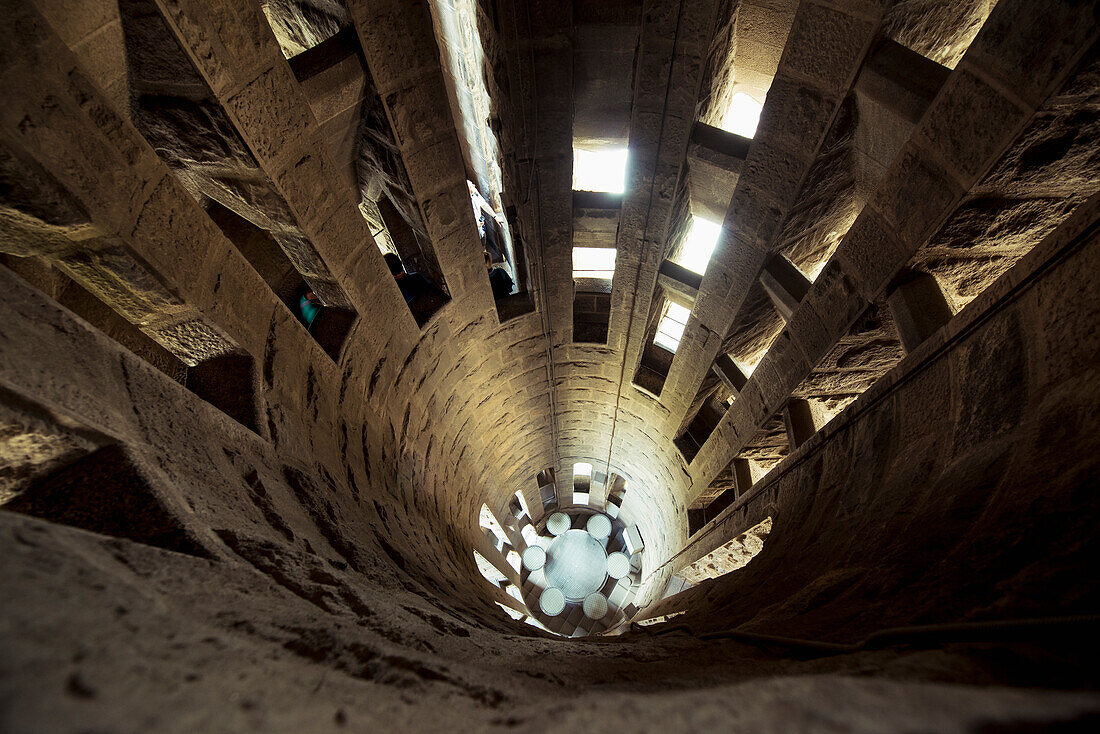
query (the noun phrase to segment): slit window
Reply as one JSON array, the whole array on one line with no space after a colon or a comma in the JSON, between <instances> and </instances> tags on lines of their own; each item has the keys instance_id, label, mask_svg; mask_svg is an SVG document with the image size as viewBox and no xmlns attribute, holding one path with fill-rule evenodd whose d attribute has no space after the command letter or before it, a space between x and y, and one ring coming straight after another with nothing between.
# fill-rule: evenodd
<instances>
[{"instance_id":1,"label":"slit window","mask_svg":"<svg viewBox=\"0 0 1100 734\"><path fill-rule=\"evenodd\" d=\"M473 554L477 567L482 576L491 584L496 585L507 580L507 577L494 566L481 554L475 550Z\"/></svg>"},{"instance_id":2,"label":"slit window","mask_svg":"<svg viewBox=\"0 0 1100 734\"><path fill-rule=\"evenodd\" d=\"M502 544L505 534L496 517L486 504L483 504L480 511L479 522L480 527L488 531L500 541L498 545Z\"/></svg>"},{"instance_id":3,"label":"slit window","mask_svg":"<svg viewBox=\"0 0 1100 734\"><path fill-rule=\"evenodd\" d=\"M708 265L722 230L722 225L715 222L697 217L693 217L690 229L684 240L681 253L678 259L678 264L701 275L705 274Z\"/></svg>"},{"instance_id":4,"label":"slit window","mask_svg":"<svg viewBox=\"0 0 1100 734\"><path fill-rule=\"evenodd\" d=\"M720 127L728 132L747 138L753 138L757 129L762 108L762 104L746 93L739 92L734 94L728 107L722 118Z\"/></svg>"},{"instance_id":5,"label":"slit window","mask_svg":"<svg viewBox=\"0 0 1100 734\"><path fill-rule=\"evenodd\" d=\"M618 193L623 193L625 188L625 175L628 152L627 148L614 148L598 150L590 150L574 147L573 190Z\"/></svg>"},{"instance_id":6,"label":"slit window","mask_svg":"<svg viewBox=\"0 0 1100 734\"><path fill-rule=\"evenodd\" d=\"M526 499L521 491L517 491L514 496L515 501L519 504L522 516L530 517L531 513L527 504Z\"/></svg>"},{"instance_id":7,"label":"slit window","mask_svg":"<svg viewBox=\"0 0 1100 734\"><path fill-rule=\"evenodd\" d=\"M573 247L573 275L575 280L613 280L617 252L615 248L577 247Z\"/></svg>"},{"instance_id":8,"label":"slit window","mask_svg":"<svg viewBox=\"0 0 1100 734\"><path fill-rule=\"evenodd\" d=\"M574 463L574 490L572 494L573 504L583 505L588 504L591 487L592 470L593 470L592 464L587 462Z\"/></svg>"},{"instance_id":9,"label":"slit window","mask_svg":"<svg viewBox=\"0 0 1100 734\"><path fill-rule=\"evenodd\" d=\"M681 339L690 315L690 310L671 301L667 301L661 315L654 340L654 344L674 353L677 351Z\"/></svg>"},{"instance_id":10,"label":"slit window","mask_svg":"<svg viewBox=\"0 0 1100 734\"><path fill-rule=\"evenodd\" d=\"M524 619L526 615L522 613L515 610L514 609L499 602L495 602L498 606L514 620L520 620Z\"/></svg>"}]
</instances>

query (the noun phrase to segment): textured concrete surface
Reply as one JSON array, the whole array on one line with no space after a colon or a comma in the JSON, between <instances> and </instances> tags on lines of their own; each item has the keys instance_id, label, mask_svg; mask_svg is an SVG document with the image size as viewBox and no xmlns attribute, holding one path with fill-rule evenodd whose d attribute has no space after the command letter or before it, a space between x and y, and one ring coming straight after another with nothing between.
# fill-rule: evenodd
<instances>
[{"instance_id":1,"label":"textured concrete surface","mask_svg":"<svg viewBox=\"0 0 1100 734\"><path fill-rule=\"evenodd\" d=\"M293 730L570 730L608 720L645 731L750 728L761 731L976 732L1096 728L1095 634L809 656L705 636L731 628L851 643L885 626L1096 613L1097 429L1097 191L1100 187L1096 4L1069 0L714 2L456 3L482 52L488 119L457 122L456 68L444 59L432 3L183 0L7 1L0 59L0 550L0 727L6 731ZM589 500L640 531L638 618L677 614L670 623L589 640L556 639L501 612L523 606L479 574L473 551L513 584L520 578L478 524L484 503L512 550L524 547L512 507L518 492L537 523L553 505L572 503L574 462L592 463ZM467 190L471 129L494 137L517 268L534 309L506 319L489 288ZM693 296L689 326L663 380L636 384L668 286L660 274L699 207L724 214L724 234ZM574 136L630 146L627 187L617 206L578 207L571 188ZM712 124L740 84L765 102L756 137L716 152L701 145L697 123ZM910 277L931 278L946 303L945 324L902 347L895 297ZM618 247L615 277L605 298L576 299L569 254L578 233ZM445 286L450 301L418 324L383 262L385 248ZM668 578L720 548L737 551L702 576L730 569L755 549L738 540L768 516L773 528L751 563L663 599ZM807 282L803 296L776 300L760 271L784 256ZM338 318L308 332L296 315L295 290L308 283ZM576 312L606 317L602 343L578 342ZM714 502L726 502L692 535L687 513ZM801 421L792 447L784 417L794 399ZM733 388L712 371L716 362L744 373ZM694 455L676 440L693 425Z\"/></svg>"}]
</instances>

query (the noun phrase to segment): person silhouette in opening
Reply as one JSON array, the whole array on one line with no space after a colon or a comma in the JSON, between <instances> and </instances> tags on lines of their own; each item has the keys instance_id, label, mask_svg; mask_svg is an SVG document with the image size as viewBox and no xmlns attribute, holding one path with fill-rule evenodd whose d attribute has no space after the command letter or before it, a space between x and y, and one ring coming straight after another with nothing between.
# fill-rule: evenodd
<instances>
[{"instance_id":1,"label":"person silhouette in opening","mask_svg":"<svg viewBox=\"0 0 1100 734\"><path fill-rule=\"evenodd\" d=\"M312 290L307 287L301 295L298 303L300 315L302 321L308 330L311 326L324 307L319 298Z\"/></svg>"},{"instance_id":2,"label":"person silhouette in opening","mask_svg":"<svg viewBox=\"0 0 1100 734\"><path fill-rule=\"evenodd\" d=\"M501 299L511 294L514 283L511 277L503 267L499 266L494 266L491 255L488 251L484 251L484 257L487 270L495 301Z\"/></svg>"},{"instance_id":3,"label":"person silhouette in opening","mask_svg":"<svg viewBox=\"0 0 1100 734\"><path fill-rule=\"evenodd\" d=\"M419 321L429 316L443 304L442 292L431 279L418 272L407 273L400 259L395 253L387 253L384 258L390 271L397 283L406 302L415 316Z\"/></svg>"}]
</instances>

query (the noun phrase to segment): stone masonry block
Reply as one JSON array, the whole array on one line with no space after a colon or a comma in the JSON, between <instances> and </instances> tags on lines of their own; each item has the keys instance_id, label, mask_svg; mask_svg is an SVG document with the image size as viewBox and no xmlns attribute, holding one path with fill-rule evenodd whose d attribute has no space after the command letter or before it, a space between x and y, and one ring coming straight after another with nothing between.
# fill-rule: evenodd
<instances>
[{"instance_id":1,"label":"stone masonry block","mask_svg":"<svg viewBox=\"0 0 1100 734\"><path fill-rule=\"evenodd\" d=\"M835 9L808 2L800 6L789 34L781 65L822 85L824 89L834 92L843 91L856 71L875 29L875 24L867 20L853 17Z\"/></svg>"},{"instance_id":2,"label":"stone masonry block","mask_svg":"<svg viewBox=\"0 0 1100 734\"><path fill-rule=\"evenodd\" d=\"M790 334L792 340L811 362L815 363L829 351L835 342L835 337L831 330L826 327L811 306L797 309L787 325L785 332Z\"/></svg>"},{"instance_id":3,"label":"stone masonry block","mask_svg":"<svg viewBox=\"0 0 1100 734\"><path fill-rule=\"evenodd\" d=\"M471 225L472 239L476 239L476 232L473 232L474 219L469 203L469 194L464 182L452 184L445 189L438 189L433 193L421 195L426 227L433 240L438 240L460 227L466 225Z\"/></svg>"},{"instance_id":4,"label":"stone masonry block","mask_svg":"<svg viewBox=\"0 0 1100 734\"><path fill-rule=\"evenodd\" d=\"M238 87L241 82L254 78L261 69L282 58L278 45L257 4L244 3L230 7L206 0L163 0L159 5L176 34L216 95L225 95Z\"/></svg>"},{"instance_id":5,"label":"stone masonry block","mask_svg":"<svg viewBox=\"0 0 1100 734\"><path fill-rule=\"evenodd\" d=\"M370 2L366 0L351 0L347 5L358 32L371 74L380 92L384 93L398 88L430 71L439 70L439 53L434 33L428 3L419 1L401 4L400 8L393 2Z\"/></svg>"},{"instance_id":6,"label":"stone masonry block","mask_svg":"<svg viewBox=\"0 0 1100 734\"><path fill-rule=\"evenodd\" d=\"M262 167L267 168L282 159L288 150L295 148L303 130L316 128L316 123L311 110L288 67L284 65L276 65L253 80L239 92L225 101L225 108L237 123L237 128Z\"/></svg>"},{"instance_id":7,"label":"stone masonry block","mask_svg":"<svg viewBox=\"0 0 1100 734\"><path fill-rule=\"evenodd\" d=\"M442 136L453 134L454 121L450 111L443 74L429 73L411 85L388 93L383 98L399 146L406 153L431 144Z\"/></svg>"},{"instance_id":8,"label":"stone masonry block","mask_svg":"<svg viewBox=\"0 0 1100 734\"><path fill-rule=\"evenodd\" d=\"M844 271L835 259L825 268L802 304L804 310L808 307L814 311L828 331L832 334L834 342L847 332L849 326L867 306L868 302L858 293L855 283L851 275ZM815 362L815 355L808 354L810 361Z\"/></svg>"},{"instance_id":9,"label":"stone masonry block","mask_svg":"<svg viewBox=\"0 0 1100 734\"><path fill-rule=\"evenodd\" d=\"M793 150L770 145L760 140L754 140L742 170L742 179L767 195L774 201L787 207L793 203L800 183L810 163L809 151Z\"/></svg>"},{"instance_id":10,"label":"stone masonry block","mask_svg":"<svg viewBox=\"0 0 1100 734\"><path fill-rule=\"evenodd\" d=\"M853 275L863 297L870 301L874 300L894 275L912 256L915 248L901 242L890 226L871 206L864 208L837 249L835 256L843 261Z\"/></svg>"},{"instance_id":11,"label":"stone masonry block","mask_svg":"<svg viewBox=\"0 0 1100 734\"><path fill-rule=\"evenodd\" d=\"M908 245L917 247L930 237L951 208L961 196L960 188L939 166L932 162L927 154L912 144L904 148L895 164L888 172L884 181L880 185L880 192L874 203L887 220L893 223L902 241Z\"/></svg>"},{"instance_id":12,"label":"stone masonry block","mask_svg":"<svg viewBox=\"0 0 1100 734\"><path fill-rule=\"evenodd\" d=\"M777 233L783 212L775 202L743 177L739 181L731 200L724 224L728 231L737 233L744 239L766 243L770 242Z\"/></svg>"},{"instance_id":13,"label":"stone masonry block","mask_svg":"<svg viewBox=\"0 0 1100 734\"><path fill-rule=\"evenodd\" d=\"M204 215L186 190L170 175L165 175L158 184L152 195L142 208L133 229L126 238L142 258L148 262L155 263L168 281L182 284L191 282L195 274L201 272L207 254L206 245L221 234L213 221Z\"/></svg>"},{"instance_id":14,"label":"stone masonry block","mask_svg":"<svg viewBox=\"0 0 1100 734\"><path fill-rule=\"evenodd\" d=\"M951 74L936 100L925 116L920 126L920 132L929 142L929 147L938 151L942 159L958 173L965 182L974 183L978 177L994 160L1016 129L1024 123L1027 113L980 79L967 72L964 67Z\"/></svg>"},{"instance_id":15,"label":"stone masonry block","mask_svg":"<svg viewBox=\"0 0 1100 734\"><path fill-rule=\"evenodd\" d=\"M784 330L776 339L769 351L768 356L774 365L777 373L789 392L793 390L811 370L811 365L801 348L794 340L788 330Z\"/></svg>"},{"instance_id":16,"label":"stone masonry block","mask_svg":"<svg viewBox=\"0 0 1100 734\"><path fill-rule=\"evenodd\" d=\"M461 154L456 136L450 134L428 147L419 149L402 156L412 187L419 199L441 190L461 184L465 186Z\"/></svg>"},{"instance_id":17,"label":"stone masonry block","mask_svg":"<svg viewBox=\"0 0 1100 734\"><path fill-rule=\"evenodd\" d=\"M1087 2L1069 2L1065 0L1004 0L995 6L969 49L964 64L975 63L1003 80L1013 91L1034 104L1038 104L1052 89L1087 39L1095 37L1096 17L1094 4Z\"/></svg>"},{"instance_id":18,"label":"stone masonry block","mask_svg":"<svg viewBox=\"0 0 1100 734\"><path fill-rule=\"evenodd\" d=\"M275 175L275 183L301 228L308 231L317 231L333 211L343 206L350 208L351 204L350 197L342 195L344 190L336 187L335 177L328 175L331 171L331 165L327 165L322 155L320 147L315 147L311 153L305 153L288 162L286 168Z\"/></svg>"},{"instance_id":19,"label":"stone masonry block","mask_svg":"<svg viewBox=\"0 0 1100 734\"><path fill-rule=\"evenodd\" d=\"M832 117L835 100L816 87L793 78L780 75L773 80L761 113L760 130L766 131L773 140L808 148L814 145L822 138Z\"/></svg>"}]
</instances>

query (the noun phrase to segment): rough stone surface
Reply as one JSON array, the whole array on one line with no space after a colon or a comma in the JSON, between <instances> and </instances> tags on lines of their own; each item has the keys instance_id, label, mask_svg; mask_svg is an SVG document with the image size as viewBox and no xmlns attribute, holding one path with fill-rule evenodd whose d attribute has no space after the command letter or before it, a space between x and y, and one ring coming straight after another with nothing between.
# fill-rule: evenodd
<instances>
[{"instance_id":1,"label":"rough stone surface","mask_svg":"<svg viewBox=\"0 0 1100 734\"><path fill-rule=\"evenodd\" d=\"M849 644L887 627L1096 613L1098 335L1095 3L998 0L978 34L986 3L853 1L449 3L483 61L479 82L493 98L483 119L458 119L456 82L471 78L450 62L436 2L154 0L5 3L8 28L0 47L0 579L0 729L7 731L569 730L615 722L638 731L746 730L759 731L976 732L1094 728L1100 709L1093 629L1055 627L1049 636L894 647L826 656L723 636L731 629ZM520 497L536 524L580 489L640 536L629 614L673 621L586 639L562 639L515 620ZM659 396L633 383L662 302L657 274L692 212L691 129L710 120L738 86L768 92L760 125L728 194L724 229ZM572 148L577 118L584 134L630 145L623 204L599 226L619 247L603 343L579 343L574 326ZM496 138L507 215L533 309L505 319L492 298L464 179L489 161L470 161L470 130ZM885 301L906 269L932 274L958 313L902 358ZM926 86L940 91L895 108L867 92L868 68L903 90L921 87L875 61L885 35L946 65ZM451 299L429 318L413 318L374 241L380 224L400 254L446 282ZM752 563L662 599L676 572L727 545L744 561L751 529L770 516L773 528ZM762 265L783 251L816 279L785 323L757 285ZM307 330L293 296L303 280L346 308ZM727 410L711 365L723 350L754 369ZM790 399L806 399L817 432L791 451L781 414ZM722 495L729 503L690 536L702 501ZM673 440L688 426L702 442L690 462ZM604 70L594 28L615 27ZM483 505L505 537L489 540L480 524ZM591 477L574 484L575 463L591 463Z\"/></svg>"}]
</instances>

